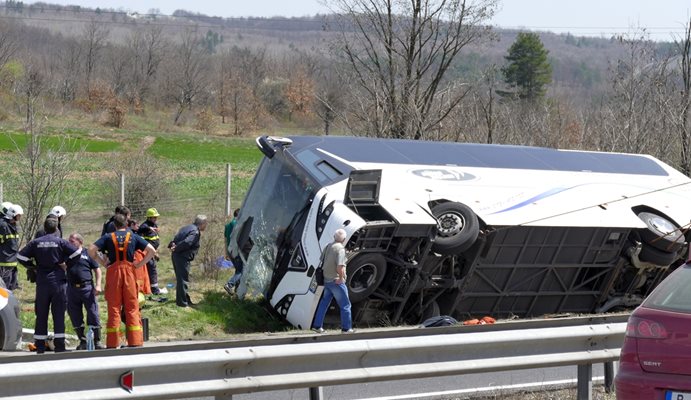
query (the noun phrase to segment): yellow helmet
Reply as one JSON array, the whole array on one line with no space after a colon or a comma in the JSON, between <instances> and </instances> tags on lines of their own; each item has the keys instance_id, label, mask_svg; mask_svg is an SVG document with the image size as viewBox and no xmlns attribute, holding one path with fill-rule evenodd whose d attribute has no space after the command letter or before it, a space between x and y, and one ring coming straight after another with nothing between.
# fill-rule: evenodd
<instances>
[{"instance_id":1,"label":"yellow helmet","mask_svg":"<svg viewBox=\"0 0 691 400\"><path fill-rule=\"evenodd\" d=\"M149 208L146 212L146 216L147 218L152 217L159 217L160 215L156 208Z\"/></svg>"}]
</instances>

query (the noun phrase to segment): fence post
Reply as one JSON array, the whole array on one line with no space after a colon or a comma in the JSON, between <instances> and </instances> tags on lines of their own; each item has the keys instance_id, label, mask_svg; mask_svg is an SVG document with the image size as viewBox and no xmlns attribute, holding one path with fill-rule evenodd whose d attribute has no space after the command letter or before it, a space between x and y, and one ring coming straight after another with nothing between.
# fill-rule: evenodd
<instances>
[{"instance_id":1,"label":"fence post","mask_svg":"<svg viewBox=\"0 0 691 400\"><path fill-rule=\"evenodd\" d=\"M310 387L309 390L309 399L312 400L322 400L323 398L323 389L320 385L320 387Z\"/></svg>"},{"instance_id":2,"label":"fence post","mask_svg":"<svg viewBox=\"0 0 691 400\"><path fill-rule=\"evenodd\" d=\"M224 215L229 216L232 214L231 207L231 164L227 162L226 167L226 206L225 208L226 214Z\"/></svg>"},{"instance_id":3,"label":"fence post","mask_svg":"<svg viewBox=\"0 0 691 400\"><path fill-rule=\"evenodd\" d=\"M3 202L4 202L4 186L2 182L0 182L0 203Z\"/></svg>"},{"instance_id":4,"label":"fence post","mask_svg":"<svg viewBox=\"0 0 691 400\"><path fill-rule=\"evenodd\" d=\"M120 176L120 205L125 205L125 177L124 173L121 173Z\"/></svg>"},{"instance_id":5,"label":"fence post","mask_svg":"<svg viewBox=\"0 0 691 400\"><path fill-rule=\"evenodd\" d=\"M592 364L581 364L577 366L577 374L578 378L577 385L577 400L592 400Z\"/></svg>"}]
</instances>

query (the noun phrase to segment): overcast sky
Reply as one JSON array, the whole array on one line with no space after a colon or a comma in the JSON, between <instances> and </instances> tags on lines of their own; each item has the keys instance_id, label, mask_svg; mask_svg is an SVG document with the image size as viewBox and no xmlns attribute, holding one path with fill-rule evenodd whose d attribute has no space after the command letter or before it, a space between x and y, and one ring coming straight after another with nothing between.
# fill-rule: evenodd
<instances>
[{"instance_id":1,"label":"overcast sky","mask_svg":"<svg viewBox=\"0 0 691 400\"><path fill-rule=\"evenodd\" d=\"M609 37L613 33L625 32L631 27L645 27L658 40L667 40L672 38L672 33L681 34L691 14L691 0L500 0L500 8L491 23L504 28L524 28L534 30L547 30L559 32L571 32L575 35L592 35ZM327 12L326 8L317 0L197 0L193 1L181 0L45 0L49 3L60 4L75 4L90 7L97 7L129 10L144 13L152 9L159 9L162 14L169 14L178 8L214 16L231 17L270 17L275 16L298 17Z\"/></svg>"}]
</instances>

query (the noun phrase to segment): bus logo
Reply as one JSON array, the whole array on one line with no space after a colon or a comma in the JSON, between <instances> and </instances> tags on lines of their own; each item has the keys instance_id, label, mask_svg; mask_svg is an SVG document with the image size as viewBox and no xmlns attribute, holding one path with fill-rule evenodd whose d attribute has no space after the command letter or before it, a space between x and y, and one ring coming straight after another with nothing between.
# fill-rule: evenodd
<instances>
[{"instance_id":1,"label":"bus logo","mask_svg":"<svg viewBox=\"0 0 691 400\"><path fill-rule=\"evenodd\" d=\"M477 179L476 176L469 173L451 169L439 168L427 168L423 169L410 170L410 172L420 177L429 179L447 181L465 181Z\"/></svg>"}]
</instances>

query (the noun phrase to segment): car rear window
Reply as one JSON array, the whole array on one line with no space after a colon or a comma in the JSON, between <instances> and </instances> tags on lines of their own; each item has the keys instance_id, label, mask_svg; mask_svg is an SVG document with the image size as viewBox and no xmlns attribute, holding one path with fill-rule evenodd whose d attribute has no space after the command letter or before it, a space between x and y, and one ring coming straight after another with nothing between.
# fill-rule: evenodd
<instances>
[{"instance_id":1,"label":"car rear window","mask_svg":"<svg viewBox=\"0 0 691 400\"><path fill-rule=\"evenodd\" d=\"M691 312L691 265L685 264L675 271L663 281L643 303L645 307L672 311Z\"/></svg>"}]
</instances>

